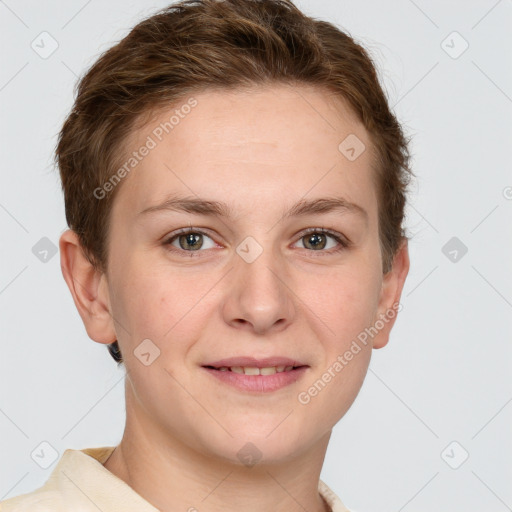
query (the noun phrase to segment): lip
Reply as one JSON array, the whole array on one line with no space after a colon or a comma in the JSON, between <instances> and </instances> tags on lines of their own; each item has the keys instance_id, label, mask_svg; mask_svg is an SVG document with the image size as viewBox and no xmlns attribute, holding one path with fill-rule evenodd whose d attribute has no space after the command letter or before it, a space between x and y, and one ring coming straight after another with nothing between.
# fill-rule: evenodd
<instances>
[{"instance_id":1,"label":"lip","mask_svg":"<svg viewBox=\"0 0 512 512\"><path fill-rule=\"evenodd\" d=\"M208 363L202 365L203 367L210 366L217 368L224 367L232 367L236 366L243 367L255 367L260 368L278 366L309 366L309 365L287 357L281 357L279 356L262 358L258 358L247 356L242 356L240 357L235 357L227 358Z\"/></svg>"},{"instance_id":2,"label":"lip","mask_svg":"<svg viewBox=\"0 0 512 512\"><path fill-rule=\"evenodd\" d=\"M229 371L222 371L203 366L202 368L212 376L220 381L241 391L249 392L262 393L273 392L290 385L296 382L302 378L309 368L309 366L301 366L295 369L269 375L250 375L240 374ZM238 366L229 364L224 366Z\"/></svg>"}]
</instances>

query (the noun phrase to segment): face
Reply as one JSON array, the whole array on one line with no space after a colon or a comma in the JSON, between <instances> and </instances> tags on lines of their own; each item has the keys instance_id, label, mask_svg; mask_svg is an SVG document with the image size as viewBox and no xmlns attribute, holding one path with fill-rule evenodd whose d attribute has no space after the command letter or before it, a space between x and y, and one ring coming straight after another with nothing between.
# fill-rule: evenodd
<instances>
[{"instance_id":1,"label":"face","mask_svg":"<svg viewBox=\"0 0 512 512\"><path fill-rule=\"evenodd\" d=\"M129 380L128 390L140 422L209 455L238 462L238 451L249 442L256 446L263 460L274 461L300 454L324 438L352 404L367 372L372 348L385 345L393 319L363 344L364 332L388 311L402 288L396 278L388 282L383 275L378 233L377 195L372 167L372 148L368 133L345 104L314 88L274 86L234 92L212 91L194 95L193 108L182 108L188 101L160 113L148 124L134 132L127 144L130 154L145 145L150 148L120 185L110 219L108 271L104 281L115 334L124 357ZM283 374L250 376L204 368L226 358L287 358L303 368ZM355 147L355 156L341 144L350 135L364 144ZM182 113L167 132L161 128L177 110Z\"/></svg>"}]
</instances>

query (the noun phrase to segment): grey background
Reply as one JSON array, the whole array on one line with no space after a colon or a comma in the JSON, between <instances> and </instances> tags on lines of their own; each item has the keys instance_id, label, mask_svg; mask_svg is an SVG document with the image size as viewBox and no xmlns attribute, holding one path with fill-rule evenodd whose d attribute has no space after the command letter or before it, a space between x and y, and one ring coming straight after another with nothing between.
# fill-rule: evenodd
<instances>
[{"instance_id":1,"label":"grey background","mask_svg":"<svg viewBox=\"0 0 512 512\"><path fill-rule=\"evenodd\" d=\"M418 177L412 185L407 224L411 236L411 269L402 298L403 307L387 348L374 352L369 373L355 404L334 430L321 477L349 507L360 512L421 511L512 511L512 176L509 149L512 147L512 71L510 70L512 1L353 1L301 0L296 3L309 14L336 23L368 48L375 59L392 106L412 140L414 170ZM0 499L26 493L43 484L56 464L44 469L30 455L41 452L40 442L48 442L60 456L66 448L114 445L120 441L124 424L123 370L119 370L103 346L89 340L60 272L59 255L43 252L53 245L66 227L59 178L51 162L56 135L73 101L73 84L104 50L120 39L139 19L168 4L163 1L0 1L1 239L0 269L1 356L0 356ZM454 236L469 249L465 255L459 251L457 261L448 253L454 248L442 249ZM58 44L56 52L44 59L30 46L34 40L40 51L50 51L52 41L38 36L46 30ZM41 446L50 465L52 451L46 444ZM467 451L469 458L455 470Z\"/></svg>"}]
</instances>

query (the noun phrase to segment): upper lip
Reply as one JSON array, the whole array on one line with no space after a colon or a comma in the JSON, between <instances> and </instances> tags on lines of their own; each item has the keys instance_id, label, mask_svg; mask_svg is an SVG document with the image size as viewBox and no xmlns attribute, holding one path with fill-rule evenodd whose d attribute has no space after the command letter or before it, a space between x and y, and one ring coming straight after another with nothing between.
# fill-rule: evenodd
<instances>
[{"instance_id":1,"label":"upper lip","mask_svg":"<svg viewBox=\"0 0 512 512\"><path fill-rule=\"evenodd\" d=\"M240 357L235 357L227 358L201 365L204 366L212 366L217 368L226 367L254 367L261 368L279 366L308 366L301 362L287 357L283 357L275 356L277 357L258 358L247 356L242 356Z\"/></svg>"}]
</instances>

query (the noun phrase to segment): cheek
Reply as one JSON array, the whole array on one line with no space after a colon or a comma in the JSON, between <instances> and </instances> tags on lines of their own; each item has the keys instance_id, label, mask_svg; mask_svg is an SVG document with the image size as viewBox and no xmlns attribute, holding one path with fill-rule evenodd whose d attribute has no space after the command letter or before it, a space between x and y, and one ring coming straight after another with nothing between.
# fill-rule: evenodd
<instances>
[{"instance_id":1,"label":"cheek","mask_svg":"<svg viewBox=\"0 0 512 512\"><path fill-rule=\"evenodd\" d=\"M365 330L373 324L377 308L381 283L379 275L379 268L370 257L367 261L362 256L358 264L334 273L330 280L325 282L325 293L316 296L323 306L316 305L317 310L321 312L325 323L330 329L327 333L324 344L327 358L318 380L318 388L323 389L316 398L311 398L311 408L329 424L335 424L347 411L359 392L368 369L372 351L371 341L364 337Z\"/></svg>"},{"instance_id":2,"label":"cheek","mask_svg":"<svg viewBox=\"0 0 512 512\"><path fill-rule=\"evenodd\" d=\"M115 292L113 296L112 307L113 313L124 328L119 334L131 338L131 343L135 344L146 338L157 340L162 338L179 318L181 292L176 292L181 289L164 276L148 269L152 266L147 264L138 266L133 264L119 270L114 279Z\"/></svg>"},{"instance_id":3,"label":"cheek","mask_svg":"<svg viewBox=\"0 0 512 512\"><path fill-rule=\"evenodd\" d=\"M305 286L299 295L313 312L322 320L327 338L332 341L333 348L340 350L363 330L373 323L377 309L379 299L380 281L375 269L362 265L358 268L349 267L332 270L324 276L317 276L312 280L314 286Z\"/></svg>"},{"instance_id":4,"label":"cheek","mask_svg":"<svg viewBox=\"0 0 512 512\"><path fill-rule=\"evenodd\" d=\"M329 375L331 379L327 385L330 389L321 400L325 401L323 407L320 404L320 409L323 409L327 415L326 422L333 425L343 417L355 400L361 388L368 369L371 355L371 347L360 344L361 350L356 354L352 354L352 359L342 364L342 371L337 367L339 371L335 371L334 365L330 367ZM339 355L344 355L345 351ZM328 402L329 406L324 405Z\"/></svg>"},{"instance_id":5,"label":"cheek","mask_svg":"<svg viewBox=\"0 0 512 512\"><path fill-rule=\"evenodd\" d=\"M164 354L171 352L175 353L187 349L188 345L200 335L202 323L208 313L204 310L213 295L201 299L212 286L212 276L195 276L191 278L185 274L176 271L170 272L168 267L154 265L144 264L134 267L123 274L128 277L117 280L118 285L115 303L112 304L113 310L125 329L118 329L118 333L134 348L144 339L151 339Z\"/></svg>"}]
</instances>

